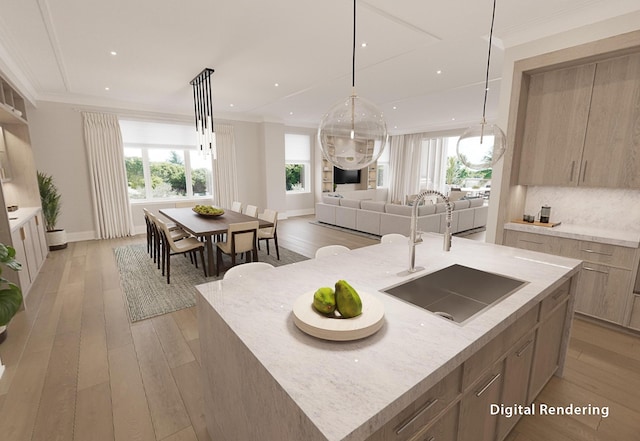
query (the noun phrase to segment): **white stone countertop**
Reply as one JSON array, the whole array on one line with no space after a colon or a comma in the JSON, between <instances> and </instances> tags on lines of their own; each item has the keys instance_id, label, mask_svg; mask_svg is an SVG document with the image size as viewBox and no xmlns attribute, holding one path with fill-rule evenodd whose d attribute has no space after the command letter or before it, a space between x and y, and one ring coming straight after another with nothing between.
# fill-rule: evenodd
<instances>
[{"instance_id":1,"label":"white stone countertop","mask_svg":"<svg viewBox=\"0 0 640 441\"><path fill-rule=\"evenodd\" d=\"M509 230L520 231L579 240L583 240L626 247L632 248L636 248L640 247L640 232L624 230L607 229L598 227L593 227L584 225L568 224L563 223L555 227L549 227L530 225L511 222L505 224L504 228Z\"/></svg>"},{"instance_id":2,"label":"white stone countertop","mask_svg":"<svg viewBox=\"0 0 640 441\"><path fill-rule=\"evenodd\" d=\"M329 440L363 440L441 379L579 270L582 261L453 237L451 252L442 252L442 235L424 234L424 242L416 247L416 266L425 266L415 277L456 264L460 264L530 282L516 292L461 325L454 323L379 291L409 279L396 274L408 267L409 251L407 244L380 244L358 249L340 255L310 260L271 269L241 279L221 280L197 286L198 291L309 418ZM357 341L347 342L324 341L305 334L297 328L292 319L292 304L303 293L313 293L319 286L332 286L338 279L345 279L357 290L372 294L384 304L385 324L375 335Z\"/></svg>"},{"instance_id":3,"label":"white stone countertop","mask_svg":"<svg viewBox=\"0 0 640 441\"><path fill-rule=\"evenodd\" d=\"M12 232L15 231L33 217L40 209L40 207L22 207L17 210L12 212L7 212L9 223L10 229Z\"/></svg>"}]
</instances>

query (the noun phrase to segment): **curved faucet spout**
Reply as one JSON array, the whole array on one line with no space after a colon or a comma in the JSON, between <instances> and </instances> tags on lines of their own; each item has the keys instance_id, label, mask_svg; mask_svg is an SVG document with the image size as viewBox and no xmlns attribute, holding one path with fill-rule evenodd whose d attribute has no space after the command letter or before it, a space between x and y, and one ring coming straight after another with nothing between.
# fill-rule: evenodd
<instances>
[{"instance_id":1,"label":"curved faucet spout","mask_svg":"<svg viewBox=\"0 0 640 441\"><path fill-rule=\"evenodd\" d=\"M442 197L446 205L446 221L443 247L444 251L450 251L451 243L451 230L452 212L453 210L452 205L447 196L442 193L435 190L425 190L418 194L413 204L410 227L410 237L409 241L410 251L410 256L409 269L400 273L399 275L407 275L423 269L422 267L415 267L415 245L418 240L417 235L417 221L418 207L427 195L436 195Z\"/></svg>"}]
</instances>

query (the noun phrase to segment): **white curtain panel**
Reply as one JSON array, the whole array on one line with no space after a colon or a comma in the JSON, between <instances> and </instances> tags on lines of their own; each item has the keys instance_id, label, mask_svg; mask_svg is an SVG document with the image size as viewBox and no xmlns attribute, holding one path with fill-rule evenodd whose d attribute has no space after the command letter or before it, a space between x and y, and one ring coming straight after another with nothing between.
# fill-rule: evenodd
<instances>
[{"instance_id":1,"label":"white curtain panel","mask_svg":"<svg viewBox=\"0 0 640 441\"><path fill-rule=\"evenodd\" d=\"M403 203L406 195L417 194L419 189L421 146L423 134L412 134L410 135L401 135L391 137L390 149L390 187L391 201Z\"/></svg>"},{"instance_id":2,"label":"white curtain panel","mask_svg":"<svg viewBox=\"0 0 640 441\"><path fill-rule=\"evenodd\" d=\"M233 201L238 200L236 154L234 130L232 125L224 124L215 124L216 142L216 154L217 158L213 160L214 188L214 204L221 207L230 209Z\"/></svg>"},{"instance_id":3,"label":"white curtain panel","mask_svg":"<svg viewBox=\"0 0 640 441\"><path fill-rule=\"evenodd\" d=\"M82 112L84 125L84 136L89 165L93 208L97 238L104 239L128 236L133 234L133 224L127 188L127 178L123 155L123 145L121 132L116 115Z\"/></svg>"},{"instance_id":4,"label":"white curtain panel","mask_svg":"<svg viewBox=\"0 0 640 441\"><path fill-rule=\"evenodd\" d=\"M432 138L423 140L421 164L425 164L426 170L426 187L419 190L436 190L445 193L446 174L447 162L447 144L445 138Z\"/></svg>"}]
</instances>

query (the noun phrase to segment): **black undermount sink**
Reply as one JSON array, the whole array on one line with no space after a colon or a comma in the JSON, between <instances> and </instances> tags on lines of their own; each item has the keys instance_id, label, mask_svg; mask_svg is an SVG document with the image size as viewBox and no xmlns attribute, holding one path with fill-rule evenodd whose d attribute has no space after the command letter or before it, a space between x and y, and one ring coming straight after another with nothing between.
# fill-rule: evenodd
<instances>
[{"instance_id":1,"label":"black undermount sink","mask_svg":"<svg viewBox=\"0 0 640 441\"><path fill-rule=\"evenodd\" d=\"M381 291L413 304L457 323L461 323L513 293L523 286L528 282L455 264L442 269L384 289Z\"/></svg>"}]
</instances>

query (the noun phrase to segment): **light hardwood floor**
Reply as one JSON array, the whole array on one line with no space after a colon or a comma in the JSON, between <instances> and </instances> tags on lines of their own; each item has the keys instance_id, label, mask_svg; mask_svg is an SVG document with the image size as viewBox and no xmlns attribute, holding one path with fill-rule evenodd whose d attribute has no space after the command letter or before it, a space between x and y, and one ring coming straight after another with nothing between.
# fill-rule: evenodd
<instances>
[{"instance_id":1,"label":"light hardwood floor","mask_svg":"<svg viewBox=\"0 0 640 441\"><path fill-rule=\"evenodd\" d=\"M26 308L17 315L10 325L8 338L0 347L0 356L7 369L0 382L0 437L3 441L54 440L100 441L105 440L159 440L168 441L209 440L202 412L203 403L199 372L199 342L195 307L132 324L128 320L112 249L123 244L145 241L142 235L133 238L73 243L67 249L50 254L26 301ZM571 341L569 358L564 379L554 378L539 398L550 404L586 404L611 406L610 417L525 417L515 428L509 441L620 440L638 440L640 424L640 338L576 320ZM281 246L311 257L319 246L339 243L354 249L378 242L372 239L310 224L308 216L279 222L279 241Z\"/></svg>"}]
</instances>

